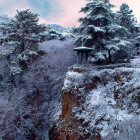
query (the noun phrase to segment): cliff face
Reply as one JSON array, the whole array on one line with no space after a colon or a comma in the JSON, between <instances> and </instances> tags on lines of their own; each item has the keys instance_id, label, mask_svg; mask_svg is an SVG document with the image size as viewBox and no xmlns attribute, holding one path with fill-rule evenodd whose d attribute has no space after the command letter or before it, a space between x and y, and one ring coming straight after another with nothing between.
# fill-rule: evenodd
<instances>
[{"instance_id":1,"label":"cliff face","mask_svg":"<svg viewBox=\"0 0 140 140\"><path fill-rule=\"evenodd\" d=\"M60 123L57 127L57 130L56 134L52 133L55 132L51 130L52 140L57 133L57 139L60 140L109 140L113 139L118 140L123 140L128 138L128 136L130 140L139 140L140 136L138 132L140 128L139 120L140 114L140 69L127 68L107 69L101 70L99 71L95 70L91 70L83 68L72 68L67 74L62 91L62 112L60 118Z\"/></svg>"}]
</instances>

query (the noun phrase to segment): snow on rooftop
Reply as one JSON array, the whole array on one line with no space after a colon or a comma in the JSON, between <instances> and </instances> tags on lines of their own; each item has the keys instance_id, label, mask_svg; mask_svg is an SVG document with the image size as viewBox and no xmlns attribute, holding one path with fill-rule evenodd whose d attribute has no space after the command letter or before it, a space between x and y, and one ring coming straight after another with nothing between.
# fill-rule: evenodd
<instances>
[{"instance_id":1,"label":"snow on rooftop","mask_svg":"<svg viewBox=\"0 0 140 140\"><path fill-rule=\"evenodd\" d=\"M74 48L74 51L81 50L87 50L92 51L94 49L90 48L83 46L82 46L80 47Z\"/></svg>"}]
</instances>

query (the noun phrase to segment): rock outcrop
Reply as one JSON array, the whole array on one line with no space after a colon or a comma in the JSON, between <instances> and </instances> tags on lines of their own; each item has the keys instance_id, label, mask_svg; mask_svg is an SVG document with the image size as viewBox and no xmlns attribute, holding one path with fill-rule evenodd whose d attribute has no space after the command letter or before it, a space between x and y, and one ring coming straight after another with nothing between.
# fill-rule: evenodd
<instances>
[{"instance_id":1,"label":"rock outcrop","mask_svg":"<svg viewBox=\"0 0 140 140\"><path fill-rule=\"evenodd\" d=\"M135 69L131 68L125 69L126 68L108 69L104 69L99 71L95 70L90 70L87 68L80 68L75 67L68 72L66 77L62 91L62 112L60 116L60 123L50 133L52 137L51 140L109 140L113 139L117 140L121 140L129 136L125 133L130 131L129 125L135 132L131 132L129 137L133 137L133 133L137 132L140 127L138 123L140 121L138 118L140 115L139 101L140 85L140 69ZM140 136L135 136L136 140L140 139ZM57 135L57 139L53 137ZM133 121L133 127L132 124Z\"/></svg>"}]
</instances>

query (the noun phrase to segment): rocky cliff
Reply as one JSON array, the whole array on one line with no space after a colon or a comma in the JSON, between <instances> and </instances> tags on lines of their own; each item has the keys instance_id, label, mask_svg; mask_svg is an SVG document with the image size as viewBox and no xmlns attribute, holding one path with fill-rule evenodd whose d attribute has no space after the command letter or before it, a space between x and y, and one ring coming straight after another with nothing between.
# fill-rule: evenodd
<instances>
[{"instance_id":1,"label":"rocky cliff","mask_svg":"<svg viewBox=\"0 0 140 140\"><path fill-rule=\"evenodd\" d=\"M70 69L66 76L66 78L64 82L64 86L62 90L62 112L60 116L60 122L54 127L50 131L50 139L53 140L113 140L124 140L129 138L131 140L140 140L139 128L140 130L140 107L140 69L129 68L125 68L107 69L97 70L90 68L75 67Z\"/></svg>"}]
</instances>

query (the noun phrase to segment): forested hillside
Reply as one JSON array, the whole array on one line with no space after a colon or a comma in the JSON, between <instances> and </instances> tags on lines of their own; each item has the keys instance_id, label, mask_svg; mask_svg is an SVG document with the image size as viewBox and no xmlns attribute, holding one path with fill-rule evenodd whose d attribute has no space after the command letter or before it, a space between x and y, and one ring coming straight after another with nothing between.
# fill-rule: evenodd
<instances>
[{"instance_id":1,"label":"forested hillside","mask_svg":"<svg viewBox=\"0 0 140 140\"><path fill-rule=\"evenodd\" d=\"M17 11L15 17L11 18L5 15L0 15L0 139L3 140L129 140L139 140L140 118L140 62L140 27L130 7L124 2L116 12L113 4L108 0L88 0L86 6L80 9L84 16L79 19L80 25L77 27L66 28L56 24L40 24L39 19L39 15L28 9L27 10Z\"/></svg>"}]
</instances>

